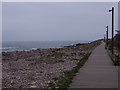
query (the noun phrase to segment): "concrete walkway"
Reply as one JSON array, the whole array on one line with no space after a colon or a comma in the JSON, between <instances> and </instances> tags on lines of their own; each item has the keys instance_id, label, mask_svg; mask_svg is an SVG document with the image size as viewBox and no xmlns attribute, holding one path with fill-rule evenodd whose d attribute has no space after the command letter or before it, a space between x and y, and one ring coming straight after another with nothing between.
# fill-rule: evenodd
<instances>
[{"instance_id":1,"label":"concrete walkway","mask_svg":"<svg viewBox=\"0 0 120 90\"><path fill-rule=\"evenodd\" d=\"M104 50L105 45L103 44L102 44L99 46L93 51L88 60L85 64L79 71L73 80L73 82L70 86L70 88L118 88L118 74L117 70L113 64L105 49Z\"/></svg>"}]
</instances>

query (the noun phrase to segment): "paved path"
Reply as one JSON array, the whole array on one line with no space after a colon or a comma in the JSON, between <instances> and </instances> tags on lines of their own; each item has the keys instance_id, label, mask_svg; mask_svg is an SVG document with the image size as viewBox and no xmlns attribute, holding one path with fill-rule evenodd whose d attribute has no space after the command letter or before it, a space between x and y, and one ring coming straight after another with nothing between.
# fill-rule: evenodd
<instances>
[{"instance_id":1,"label":"paved path","mask_svg":"<svg viewBox=\"0 0 120 90\"><path fill-rule=\"evenodd\" d=\"M105 49L104 50L104 46L106 45L102 44L99 46L93 51L88 60L83 67L82 67L73 80L73 82L70 86L70 88L118 88L118 74L117 70L114 65L113 65L111 60L108 55Z\"/></svg>"}]
</instances>

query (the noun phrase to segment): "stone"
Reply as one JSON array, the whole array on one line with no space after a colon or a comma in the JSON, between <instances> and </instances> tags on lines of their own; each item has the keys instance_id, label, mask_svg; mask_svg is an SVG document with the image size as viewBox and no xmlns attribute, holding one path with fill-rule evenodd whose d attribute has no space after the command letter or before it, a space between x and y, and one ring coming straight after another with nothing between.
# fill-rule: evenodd
<instances>
[{"instance_id":1,"label":"stone","mask_svg":"<svg viewBox=\"0 0 120 90\"><path fill-rule=\"evenodd\" d=\"M29 87L31 88L37 88L37 86L33 85L31 86Z\"/></svg>"}]
</instances>

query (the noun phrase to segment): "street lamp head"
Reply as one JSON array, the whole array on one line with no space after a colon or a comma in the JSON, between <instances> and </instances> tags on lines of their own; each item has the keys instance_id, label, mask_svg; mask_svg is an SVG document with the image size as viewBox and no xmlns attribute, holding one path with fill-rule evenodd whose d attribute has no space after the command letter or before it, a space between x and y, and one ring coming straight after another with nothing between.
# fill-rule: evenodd
<instances>
[{"instance_id":1,"label":"street lamp head","mask_svg":"<svg viewBox=\"0 0 120 90\"><path fill-rule=\"evenodd\" d=\"M112 10L109 10L110 13Z\"/></svg>"}]
</instances>

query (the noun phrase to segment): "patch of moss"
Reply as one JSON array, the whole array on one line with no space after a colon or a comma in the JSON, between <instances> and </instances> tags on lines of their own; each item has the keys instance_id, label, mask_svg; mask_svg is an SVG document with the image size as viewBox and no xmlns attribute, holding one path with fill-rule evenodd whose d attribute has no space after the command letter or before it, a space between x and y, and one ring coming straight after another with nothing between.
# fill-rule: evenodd
<instances>
[{"instance_id":1,"label":"patch of moss","mask_svg":"<svg viewBox=\"0 0 120 90\"><path fill-rule=\"evenodd\" d=\"M47 56L47 57L51 57L60 58L64 55L65 55L65 53L57 52L56 52L52 54Z\"/></svg>"},{"instance_id":2,"label":"patch of moss","mask_svg":"<svg viewBox=\"0 0 120 90\"><path fill-rule=\"evenodd\" d=\"M54 78L51 79L55 81L59 80L59 78L57 77Z\"/></svg>"},{"instance_id":3,"label":"patch of moss","mask_svg":"<svg viewBox=\"0 0 120 90\"><path fill-rule=\"evenodd\" d=\"M71 53L71 56L76 56L76 53Z\"/></svg>"},{"instance_id":4,"label":"patch of moss","mask_svg":"<svg viewBox=\"0 0 120 90\"><path fill-rule=\"evenodd\" d=\"M77 58L71 58L71 60L80 60Z\"/></svg>"},{"instance_id":5,"label":"patch of moss","mask_svg":"<svg viewBox=\"0 0 120 90\"><path fill-rule=\"evenodd\" d=\"M79 53L79 56L84 56L86 54L84 53Z\"/></svg>"}]
</instances>

